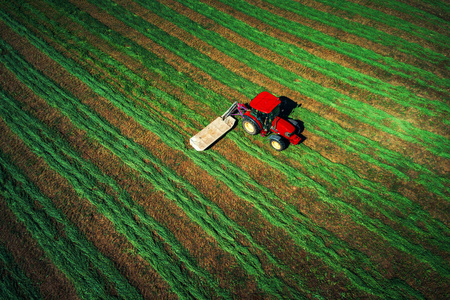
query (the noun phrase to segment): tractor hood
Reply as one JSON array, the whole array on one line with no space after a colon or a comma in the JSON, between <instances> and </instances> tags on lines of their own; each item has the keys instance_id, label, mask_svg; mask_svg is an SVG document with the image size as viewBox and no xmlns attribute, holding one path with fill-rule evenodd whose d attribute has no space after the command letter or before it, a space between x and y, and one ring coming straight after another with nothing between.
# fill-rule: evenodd
<instances>
[{"instance_id":1,"label":"tractor hood","mask_svg":"<svg viewBox=\"0 0 450 300\"><path fill-rule=\"evenodd\" d=\"M295 126L286 120L279 117L278 117L273 121L273 125L275 125L278 132L280 134L286 137L288 137L293 134L296 130Z\"/></svg>"}]
</instances>

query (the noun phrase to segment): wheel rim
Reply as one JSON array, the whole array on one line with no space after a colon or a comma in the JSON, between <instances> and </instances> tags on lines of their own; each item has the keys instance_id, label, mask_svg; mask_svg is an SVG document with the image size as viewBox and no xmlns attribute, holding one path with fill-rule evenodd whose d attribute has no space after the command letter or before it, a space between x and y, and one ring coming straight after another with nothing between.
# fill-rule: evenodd
<instances>
[{"instance_id":1,"label":"wheel rim","mask_svg":"<svg viewBox=\"0 0 450 300\"><path fill-rule=\"evenodd\" d=\"M246 130L246 131L251 132L251 133L255 131L255 129L253 125L249 122L245 122L244 125L244 126Z\"/></svg>"},{"instance_id":2,"label":"wheel rim","mask_svg":"<svg viewBox=\"0 0 450 300\"><path fill-rule=\"evenodd\" d=\"M271 143L272 147L276 149L277 150L281 150L282 148L281 144L279 142L272 140Z\"/></svg>"}]
</instances>

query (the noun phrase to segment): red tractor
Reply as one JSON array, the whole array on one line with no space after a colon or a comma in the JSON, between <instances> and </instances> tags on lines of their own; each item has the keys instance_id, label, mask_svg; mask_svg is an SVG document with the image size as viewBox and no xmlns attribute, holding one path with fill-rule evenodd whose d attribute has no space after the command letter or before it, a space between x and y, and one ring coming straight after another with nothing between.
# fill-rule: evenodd
<instances>
[{"instance_id":1,"label":"red tractor","mask_svg":"<svg viewBox=\"0 0 450 300\"><path fill-rule=\"evenodd\" d=\"M301 129L297 121L292 119L283 119L280 115L283 103L280 99L266 91L259 94L249 103L250 108L247 105L236 102L220 117L219 117L190 139L191 144L197 151L203 151L215 142L224 134L233 127L235 120L232 116L241 115L243 118L243 128L248 134L255 135L259 133L263 136L270 134L269 138L271 146L278 151L284 150L289 144L297 145L303 140L300 134Z\"/></svg>"},{"instance_id":2,"label":"red tractor","mask_svg":"<svg viewBox=\"0 0 450 300\"><path fill-rule=\"evenodd\" d=\"M243 114L243 128L248 134L255 135L259 133L263 136L272 133L269 137L271 146L278 151L282 151L287 147L289 143L296 145L300 143L302 139L298 134L299 126L297 121L290 119L286 120L280 117L280 114L282 101L278 98L268 92L261 92L249 103L250 109Z\"/></svg>"}]
</instances>

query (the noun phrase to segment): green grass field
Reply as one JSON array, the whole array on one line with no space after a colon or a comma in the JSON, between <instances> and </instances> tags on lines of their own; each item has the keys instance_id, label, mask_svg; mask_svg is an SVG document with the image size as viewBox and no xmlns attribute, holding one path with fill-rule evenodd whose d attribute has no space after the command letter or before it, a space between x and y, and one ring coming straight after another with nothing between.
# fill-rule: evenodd
<instances>
[{"instance_id":1,"label":"green grass field","mask_svg":"<svg viewBox=\"0 0 450 300\"><path fill-rule=\"evenodd\" d=\"M293 0L184 0L13 0L0 2L0 252L0 299L450 299L450 190L450 104L450 6L445 1ZM271 148L266 137L247 135L239 124L209 150L197 153L189 144L189 138L223 113L233 102L248 103L262 90L291 99L296 105L289 117L303 122L305 142L278 152Z\"/></svg>"}]
</instances>

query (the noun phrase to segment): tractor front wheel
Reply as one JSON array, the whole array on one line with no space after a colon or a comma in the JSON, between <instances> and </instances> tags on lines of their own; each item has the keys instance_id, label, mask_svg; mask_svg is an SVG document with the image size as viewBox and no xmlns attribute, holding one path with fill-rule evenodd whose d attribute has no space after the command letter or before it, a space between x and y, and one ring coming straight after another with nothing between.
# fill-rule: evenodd
<instances>
[{"instance_id":1,"label":"tractor front wheel","mask_svg":"<svg viewBox=\"0 0 450 300\"><path fill-rule=\"evenodd\" d=\"M249 117L245 116L243 120L243 128L247 133L251 135L255 135L259 133L261 130L260 126L254 120Z\"/></svg>"},{"instance_id":2,"label":"tractor front wheel","mask_svg":"<svg viewBox=\"0 0 450 300\"><path fill-rule=\"evenodd\" d=\"M279 135L269 136L270 142L270 144L275 150L280 151L284 150L287 146L287 141L281 136Z\"/></svg>"}]
</instances>

